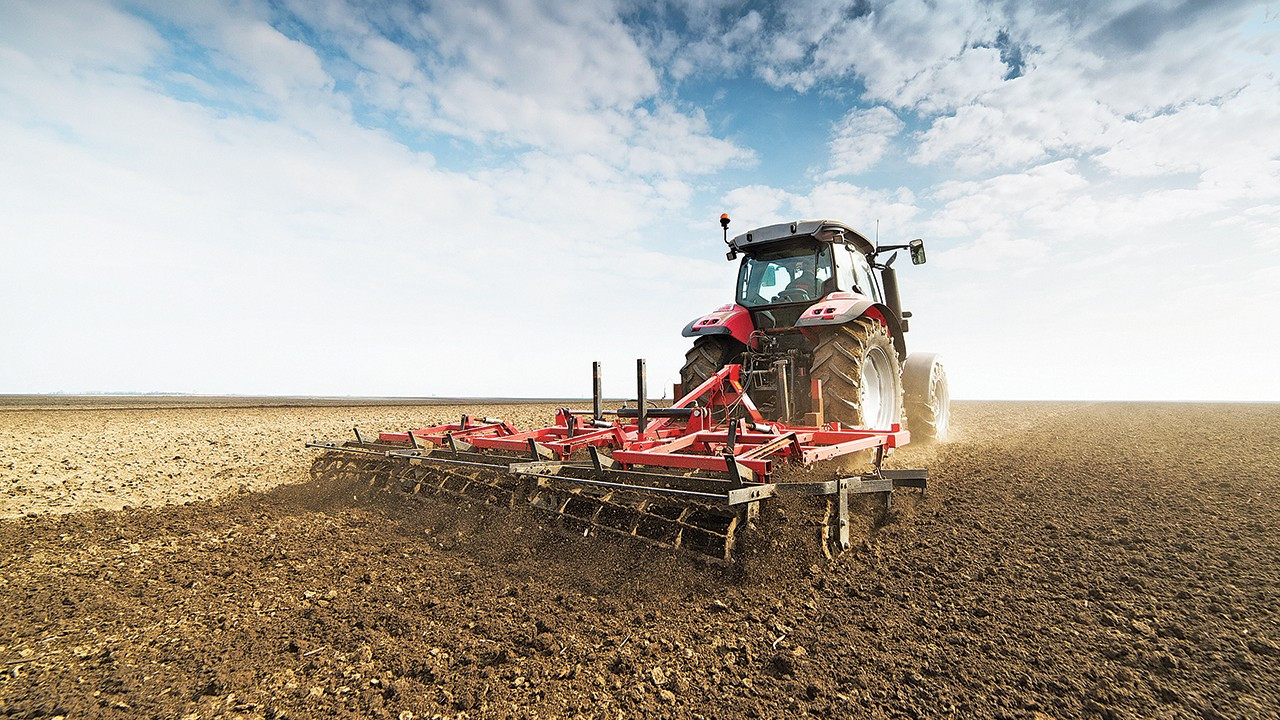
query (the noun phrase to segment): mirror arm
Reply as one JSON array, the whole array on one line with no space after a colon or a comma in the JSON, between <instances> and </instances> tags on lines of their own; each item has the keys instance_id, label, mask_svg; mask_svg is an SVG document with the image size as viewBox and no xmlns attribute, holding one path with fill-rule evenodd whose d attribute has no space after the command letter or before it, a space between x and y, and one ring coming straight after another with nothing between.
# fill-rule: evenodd
<instances>
[{"instance_id":1,"label":"mirror arm","mask_svg":"<svg viewBox=\"0 0 1280 720\"><path fill-rule=\"evenodd\" d=\"M904 243L906 244L886 245L881 245L876 247L874 254L877 254L888 251L893 250L909 249L912 245L911 243Z\"/></svg>"},{"instance_id":2,"label":"mirror arm","mask_svg":"<svg viewBox=\"0 0 1280 720\"><path fill-rule=\"evenodd\" d=\"M890 268L896 260L898 253L895 251L889 258L887 261L882 264L875 262L876 257L874 254L870 256L870 263L873 268L876 269L882 270ZM885 249L891 249L886 247Z\"/></svg>"}]
</instances>

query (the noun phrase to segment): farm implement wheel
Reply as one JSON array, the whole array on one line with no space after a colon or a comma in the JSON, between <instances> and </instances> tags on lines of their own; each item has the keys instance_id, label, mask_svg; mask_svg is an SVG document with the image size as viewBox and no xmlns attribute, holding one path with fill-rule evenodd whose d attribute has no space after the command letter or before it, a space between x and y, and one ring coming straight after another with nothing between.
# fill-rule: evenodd
<instances>
[{"instance_id":1,"label":"farm implement wheel","mask_svg":"<svg viewBox=\"0 0 1280 720\"><path fill-rule=\"evenodd\" d=\"M822 399L826 417L847 426L869 428L887 428L901 420L903 390L898 356L886 328L875 319L864 317L854 322L828 330L820 337L814 353L812 376L822 381Z\"/></svg>"},{"instance_id":2,"label":"farm implement wheel","mask_svg":"<svg viewBox=\"0 0 1280 720\"><path fill-rule=\"evenodd\" d=\"M945 441L949 425L949 391L945 369L937 355L916 353L909 356L903 370L908 429L914 441L937 442Z\"/></svg>"},{"instance_id":3,"label":"farm implement wheel","mask_svg":"<svg viewBox=\"0 0 1280 720\"><path fill-rule=\"evenodd\" d=\"M328 452L317 456L312 465L310 475L313 481L338 484L358 483L373 487L383 485L394 469L394 464L386 458L373 455L355 455L338 452Z\"/></svg>"},{"instance_id":4,"label":"farm implement wheel","mask_svg":"<svg viewBox=\"0 0 1280 720\"><path fill-rule=\"evenodd\" d=\"M720 563L730 563L741 513L732 508L685 503L665 503L646 498L642 494L612 491L597 492L580 488L567 488L545 480L532 486L525 499L534 508L550 517L552 523L570 535L581 536L602 533L629 538L654 546L681 551L697 558Z\"/></svg>"},{"instance_id":5,"label":"farm implement wheel","mask_svg":"<svg viewBox=\"0 0 1280 720\"><path fill-rule=\"evenodd\" d=\"M310 471L313 481L346 485L352 483L378 490L414 495L423 494L449 497L492 505L509 506L517 484L505 471L505 464L496 464L490 467L474 467L428 466L375 454L354 454L339 451L325 453L316 458Z\"/></svg>"}]
</instances>

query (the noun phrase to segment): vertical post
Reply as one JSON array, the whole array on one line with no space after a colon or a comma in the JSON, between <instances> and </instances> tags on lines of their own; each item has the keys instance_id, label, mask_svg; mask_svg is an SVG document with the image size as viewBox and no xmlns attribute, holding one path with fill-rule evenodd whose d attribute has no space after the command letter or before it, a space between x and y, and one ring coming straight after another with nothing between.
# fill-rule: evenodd
<instances>
[{"instance_id":1,"label":"vertical post","mask_svg":"<svg viewBox=\"0 0 1280 720\"><path fill-rule=\"evenodd\" d=\"M791 422L791 408L789 386L786 360L778 360L773 363L777 393L777 407L779 418L784 422Z\"/></svg>"},{"instance_id":2,"label":"vertical post","mask_svg":"<svg viewBox=\"0 0 1280 720\"><path fill-rule=\"evenodd\" d=\"M838 491L835 499L837 504L835 536L835 543L840 551L846 551L851 547L849 527L848 479L839 479L837 483Z\"/></svg>"},{"instance_id":3,"label":"vertical post","mask_svg":"<svg viewBox=\"0 0 1280 720\"><path fill-rule=\"evenodd\" d=\"M600 362L596 361L592 363L592 375L593 419L597 421L602 420L602 402L601 371Z\"/></svg>"},{"instance_id":4,"label":"vertical post","mask_svg":"<svg viewBox=\"0 0 1280 720\"><path fill-rule=\"evenodd\" d=\"M637 386L638 408L638 435L642 437L646 429L647 422L646 377L645 359L637 359Z\"/></svg>"}]
</instances>

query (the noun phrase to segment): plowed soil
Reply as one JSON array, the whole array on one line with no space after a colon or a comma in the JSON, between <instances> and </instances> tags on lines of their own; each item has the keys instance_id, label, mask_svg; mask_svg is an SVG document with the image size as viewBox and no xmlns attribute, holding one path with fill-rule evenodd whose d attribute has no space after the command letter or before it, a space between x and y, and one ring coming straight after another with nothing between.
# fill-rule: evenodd
<instances>
[{"instance_id":1,"label":"plowed soil","mask_svg":"<svg viewBox=\"0 0 1280 720\"><path fill-rule=\"evenodd\" d=\"M868 508L854 549L833 562L800 550L745 573L722 572L608 539L559 537L519 516L312 482L302 441L455 418L461 407L81 407L65 403L58 408L0 407L0 715L11 717L467 717L772 717L1280 718L1280 405L959 403L953 442L937 448L910 447L892 456L895 467L928 466L932 482L925 498L903 494L888 516ZM528 426L550 419L552 405L468 408ZM803 509L783 506L763 532L783 532Z\"/></svg>"}]
</instances>

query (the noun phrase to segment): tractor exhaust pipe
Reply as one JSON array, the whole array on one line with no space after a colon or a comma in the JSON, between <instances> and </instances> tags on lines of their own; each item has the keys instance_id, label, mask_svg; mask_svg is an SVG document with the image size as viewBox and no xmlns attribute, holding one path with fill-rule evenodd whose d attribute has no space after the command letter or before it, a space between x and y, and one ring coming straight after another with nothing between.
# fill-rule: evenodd
<instances>
[{"instance_id":1,"label":"tractor exhaust pipe","mask_svg":"<svg viewBox=\"0 0 1280 720\"><path fill-rule=\"evenodd\" d=\"M896 272L889 264L881 269L882 284L887 305L899 320L901 329L905 332L908 328L908 315L904 316L902 308Z\"/></svg>"}]
</instances>

